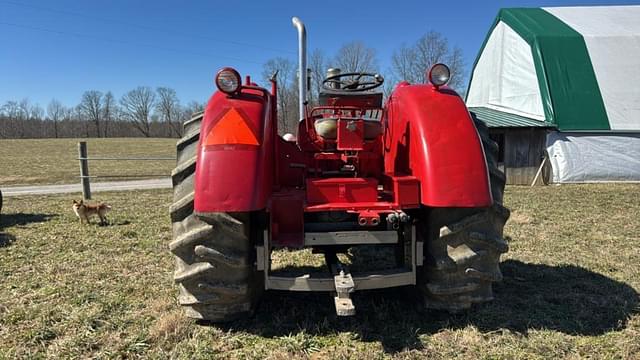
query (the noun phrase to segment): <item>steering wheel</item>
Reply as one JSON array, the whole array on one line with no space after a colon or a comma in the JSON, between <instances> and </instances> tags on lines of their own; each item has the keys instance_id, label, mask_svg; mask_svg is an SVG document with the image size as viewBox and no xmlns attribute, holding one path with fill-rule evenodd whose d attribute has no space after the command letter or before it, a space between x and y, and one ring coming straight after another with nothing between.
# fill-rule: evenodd
<instances>
[{"instance_id":1,"label":"steering wheel","mask_svg":"<svg viewBox=\"0 0 640 360\"><path fill-rule=\"evenodd\" d=\"M379 74L360 72L353 72L351 73L343 73L329 77L323 80L323 89L328 90L339 90L350 92L361 92L371 90L382 85L384 81L383 77Z\"/></svg>"}]
</instances>

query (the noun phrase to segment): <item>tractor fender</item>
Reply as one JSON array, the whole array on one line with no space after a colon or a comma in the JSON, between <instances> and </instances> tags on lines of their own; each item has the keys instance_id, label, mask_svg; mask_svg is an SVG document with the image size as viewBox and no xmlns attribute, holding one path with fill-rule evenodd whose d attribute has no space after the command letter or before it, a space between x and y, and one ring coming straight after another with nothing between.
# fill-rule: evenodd
<instances>
[{"instance_id":1,"label":"tractor fender","mask_svg":"<svg viewBox=\"0 0 640 360\"><path fill-rule=\"evenodd\" d=\"M472 119L463 101L455 91L447 88L437 88L429 84L411 85L405 82L399 84L388 99L387 107L384 146L385 156L385 172L393 174L410 174L420 179L420 200L423 205L435 207L488 207L493 203L489 182L488 172L482 144Z\"/></svg>"},{"instance_id":2,"label":"tractor fender","mask_svg":"<svg viewBox=\"0 0 640 360\"><path fill-rule=\"evenodd\" d=\"M274 139L271 115L271 96L266 90L255 87L243 87L240 93L230 96L218 91L210 99L205 109L198 145L194 184L194 211L200 215L215 212L243 212L264 209L271 194L274 168L273 159Z\"/></svg>"}]
</instances>

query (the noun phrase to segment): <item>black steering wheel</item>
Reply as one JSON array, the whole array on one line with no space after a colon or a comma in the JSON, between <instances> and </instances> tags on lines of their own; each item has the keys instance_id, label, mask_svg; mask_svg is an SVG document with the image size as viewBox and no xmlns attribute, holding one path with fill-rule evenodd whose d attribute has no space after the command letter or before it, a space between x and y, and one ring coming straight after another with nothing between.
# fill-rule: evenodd
<instances>
[{"instance_id":1,"label":"black steering wheel","mask_svg":"<svg viewBox=\"0 0 640 360\"><path fill-rule=\"evenodd\" d=\"M379 74L360 72L353 72L351 73L343 73L328 77L323 80L323 89L336 91L361 92L371 90L382 85L384 81L383 77Z\"/></svg>"}]
</instances>

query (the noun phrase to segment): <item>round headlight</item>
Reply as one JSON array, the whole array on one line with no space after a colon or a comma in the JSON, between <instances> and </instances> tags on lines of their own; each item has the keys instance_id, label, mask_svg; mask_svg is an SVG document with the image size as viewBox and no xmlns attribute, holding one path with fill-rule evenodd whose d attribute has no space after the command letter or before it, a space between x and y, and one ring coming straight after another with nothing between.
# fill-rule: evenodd
<instances>
[{"instance_id":1,"label":"round headlight","mask_svg":"<svg viewBox=\"0 0 640 360\"><path fill-rule=\"evenodd\" d=\"M433 65L430 69L428 73L428 78L430 83L437 87L447 84L450 78L450 72L449 68L445 65L441 63L438 63Z\"/></svg>"},{"instance_id":2,"label":"round headlight","mask_svg":"<svg viewBox=\"0 0 640 360\"><path fill-rule=\"evenodd\" d=\"M220 91L228 94L232 94L237 92L240 88L241 84L241 79L239 73L235 69L227 67L222 69L216 74L215 81L216 85Z\"/></svg>"}]
</instances>

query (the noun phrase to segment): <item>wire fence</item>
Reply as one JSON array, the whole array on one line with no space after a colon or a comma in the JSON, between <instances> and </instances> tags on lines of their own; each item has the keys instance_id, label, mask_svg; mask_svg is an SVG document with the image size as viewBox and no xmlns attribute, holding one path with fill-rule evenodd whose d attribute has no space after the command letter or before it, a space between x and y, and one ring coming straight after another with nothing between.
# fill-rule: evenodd
<instances>
[{"instance_id":1,"label":"wire fence","mask_svg":"<svg viewBox=\"0 0 640 360\"><path fill-rule=\"evenodd\" d=\"M137 156L133 157L89 157L88 153L86 141L78 142L78 157L80 168L80 175L83 197L86 201L91 199L91 192L90 179L101 178L126 178L159 177L164 177L168 174L147 174L125 175L89 175L89 161L170 161L176 161L176 157L141 157Z\"/></svg>"}]
</instances>

